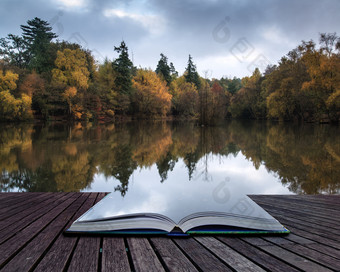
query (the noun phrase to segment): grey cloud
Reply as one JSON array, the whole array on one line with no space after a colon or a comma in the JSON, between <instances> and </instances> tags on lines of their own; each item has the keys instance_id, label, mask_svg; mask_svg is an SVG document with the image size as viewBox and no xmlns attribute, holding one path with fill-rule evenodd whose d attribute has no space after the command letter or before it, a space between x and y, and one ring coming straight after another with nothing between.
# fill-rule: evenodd
<instances>
[{"instance_id":1,"label":"grey cloud","mask_svg":"<svg viewBox=\"0 0 340 272\"><path fill-rule=\"evenodd\" d=\"M53 26L55 31L62 25L63 31L59 38L68 40L75 33L79 33L84 44L90 49L94 49L104 56L114 58L113 46L118 45L123 38L135 56L135 64L138 66L155 68L161 52L165 53L181 73L186 65L188 53L192 54L198 65L199 71L206 69L214 69L214 76L231 75L238 70L238 75L250 74L246 67L250 63L227 62L218 68L216 63L211 63L210 67L199 67L205 58L227 58L232 56L230 50L240 38L244 38L257 50L257 54L262 53L274 63L302 40L314 39L317 43L319 32L335 32L340 24L338 13L340 9L340 0L326 0L322 1L312 0L240 0L174 0L170 1L152 0L136 1L86 0L86 8L80 10L74 9L63 9L58 22ZM17 0L2 0L0 14L0 24L5 27L0 28L0 36L4 37L9 33L20 33L19 25L36 16L46 20L50 20L56 17L61 10L54 0L49 1ZM103 12L107 9L119 9L127 13L135 13L143 15L154 15L160 17L164 23L164 32L155 34L152 28L158 27L161 22L157 22L148 28L136 20L122 16L105 17ZM225 42L217 42L213 37L213 30L222 21L229 17L226 25L231 37Z\"/></svg>"}]
</instances>

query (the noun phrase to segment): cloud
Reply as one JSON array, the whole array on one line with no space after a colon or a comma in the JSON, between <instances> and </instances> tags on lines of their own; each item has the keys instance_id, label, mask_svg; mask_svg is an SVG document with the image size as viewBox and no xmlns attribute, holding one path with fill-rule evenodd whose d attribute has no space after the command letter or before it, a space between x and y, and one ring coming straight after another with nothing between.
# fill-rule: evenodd
<instances>
[{"instance_id":1,"label":"cloud","mask_svg":"<svg viewBox=\"0 0 340 272\"><path fill-rule=\"evenodd\" d=\"M257 57L261 55L266 57L270 62L275 63L303 40L313 39L317 44L319 32L339 32L340 18L338 14L340 7L340 0L244 0L240 1L232 0L173 0L169 1L157 0L57 0L2 0L0 12L0 37L4 37L9 33L20 34L20 24L25 24L27 20L37 17L50 21L57 16L58 21L54 21L53 29L60 34L58 38L67 40L74 37L74 33L79 33L88 48L112 59L116 56L113 50L113 45L118 45L123 38L133 53L136 66L155 68L159 59L159 54L164 53L175 66L181 74L184 70L190 53L193 57L199 72L207 70L213 70L213 76L218 78L224 75L230 75L245 76L251 74L248 68ZM249 48L255 48L251 55L240 62L235 57L243 57L240 52L233 54L232 50L243 37L249 44ZM225 23L224 27L229 31L229 39L217 41L214 37L213 31L220 23Z\"/></svg>"},{"instance_id":2,"label":"cloud","mask_svg":"<svg viewBox=\"0 0 340 272\"><path fill-rule=\"evenodd\" d=\"M57 3L61 6L65 8L81 8L86 6L86 4L85 0L56 0Z\"/></svg>"},{"instance_id":3,"label":"cloud","mask_svg":"<svg viewBox=\"0 0 340 272\"><path fill-rule=\"evenodd\" d=\"M127 12L121 9L105 9L103 12L104 16L110 18L110 17L114 17L126 20L132 20L136 22L137 23L139 23L152 34L159 35L163 33L165 29L165 21L160 16L154 15L148 15L135 13Z\"/></svg>"}]
</instances>

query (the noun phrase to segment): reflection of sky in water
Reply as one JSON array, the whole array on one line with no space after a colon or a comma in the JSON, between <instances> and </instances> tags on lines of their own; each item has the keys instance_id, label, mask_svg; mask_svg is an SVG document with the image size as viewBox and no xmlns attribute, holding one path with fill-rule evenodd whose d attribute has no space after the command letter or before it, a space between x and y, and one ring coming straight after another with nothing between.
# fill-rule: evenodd
<instances>
[{"instance_id":1,"label":"reflection of sky in water","mask_svg":"<svg viewBox=\"0 0 340 272\"><path fill-rule=\"evenodd\" d=\"M139 168L135 170L129 181L128 189L126 196L139 194L139 192L146 191L153 194L153 199L157 198L157 188L168 187L168 184L181 180L184 184L188 182L193 183L197 180L206 179L207 181L220 182L225 180L229 184L236 190L246 194L291 194L288 188L284 187L277 177L267 171L262 164L258 170L240 152L236 157L230 156L218 156L209 154L207 157L207 174L206 171L206 159L202 158L197 164L191 181L189 181L188 174L188 170L181 159L177 162L173 170L168 172L168 177L162 184L156 164L149 168ZM90 188L86 188L83 192L113 192L115 187L121 183L113 177L107 179L101 174L96 174ZM120 195L119 191L114 194Z\"/></svg>"},{"instance_id":2,"label":"reflection of sky in water","mask_svg":"<svg viewBox=\"0 0 340 272\"><path fill-rule=\"evenodd\" d=\"M247 161L240 152L235 158L231 156L227 157L216 156L209 154L207 158L203 158L197 163L195 171L191 180L188 179L188 171L183 161L179 160L172 172L168 172L168 178L161 184L156 164L149 168L136 169L131 177L126 195L122 197L119 191L114 191L114 188L119 185L119 181L112 178L106 180L104 176L100 174L96 176L94 181L88 191L95 191L115 192L108 197L113 200L109 203L109 208L104 206L99 209L100 217L106 217L143 212L158 213L165 215L178 221L186 215L201 211L220 211L233 213L238 211L245 215L249 210L252 216L266 217L259 210L247 207L247 201L242 203L241 199L248 194L286 194L290 193L287 188L283 187L279 180L272 175L262 166L257 171L253 166L251 162ZM227 200L223 201L224 195L228 195ZM218 188L219 184L223 187ZM205 171L207 165L208 171Z\"/></svg>"}]
</instances>

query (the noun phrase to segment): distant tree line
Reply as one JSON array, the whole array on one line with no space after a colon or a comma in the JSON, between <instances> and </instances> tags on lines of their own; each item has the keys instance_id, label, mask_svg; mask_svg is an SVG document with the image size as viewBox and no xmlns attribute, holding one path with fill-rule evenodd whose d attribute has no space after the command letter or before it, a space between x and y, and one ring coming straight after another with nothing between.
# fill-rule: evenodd
<instances>
[{"instance_id":1,"label":"distant tree line","mask_svg":"<svg viewBox=\"0 0 340 272\"><path fill-rule=\"evenodd\" d=\"M165 55L161 54L156 70L136 68L129 57L128 48L124 41L113 50L118 54L117 58L111 61L107 59L101 64L97 64L90 51L77 44L56 40L57 36L47 22L38 18L34 18L21 26L22 36L10 34L6 37L0 39L0 121L16 121L37 118L48 120L52 119L86 120L94 121L109 120L125 115L146 118L173 116L198 119L201 124L214 124L227 117L240 118L318 121L340 121L340 41L336 33L320 34L320 45L318 49L313 41L304 42L281 59L278 65L269 66L263 75L257 68L250 77L236 78L207 79L200 76L190 54L184 75L179 75L174 66Z\"/></svg>"}]
</instances>

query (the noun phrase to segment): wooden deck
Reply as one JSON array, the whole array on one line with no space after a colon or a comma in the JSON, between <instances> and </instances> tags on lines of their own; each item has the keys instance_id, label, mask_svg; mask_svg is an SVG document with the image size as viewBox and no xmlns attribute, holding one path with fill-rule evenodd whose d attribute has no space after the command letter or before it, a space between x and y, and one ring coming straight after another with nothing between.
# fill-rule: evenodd
<instances>
[{"instance_id":1,"label":"wooden deck","mask_svg":"<svg viewBox=\"0 0 340 272\"><path fill-rule=\"evenodd\" d=\"M142 237L65 237L62 231L106 194L103 193L0 193L0 271L7 271L162 271L307 271L340 271L340 196L250 196L254 200L293 232L286 237L272 237L268 236L252 237L203 236L190 238Z\"/></svg>"}]
</instances>

